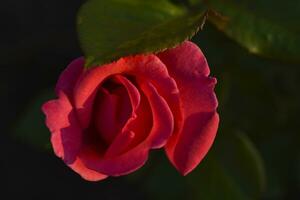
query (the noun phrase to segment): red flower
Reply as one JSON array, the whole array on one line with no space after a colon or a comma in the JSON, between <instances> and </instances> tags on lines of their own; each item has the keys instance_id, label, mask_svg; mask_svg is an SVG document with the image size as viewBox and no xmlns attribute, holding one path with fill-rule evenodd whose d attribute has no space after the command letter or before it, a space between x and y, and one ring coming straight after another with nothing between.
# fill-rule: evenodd
<instances>
[{"instance_id":1,"label":"red flower","mask_svg":"<svg viewBox=\"0 0 300 200\"><path fill-rule=\"evenodd\" d=\"M109 176L118 176L130 173L141 167L146 161L150 150L164 147L169 160L181 173L185 175L195 168L207 153L212 144L216 134L219 120L216 110L217 106L217 100L213 90L217 79L208 77L209 69L205 58L200 49L194 44L190 42L185 42L177 47L158 54L140 55L122 58L115 62L87 70L83 70L84 60L80 58L73 61L61 75L56 86L56 92L59 99L48 101L42 108L47 117L46 123L51 132L51 142L56 155L63 159L65 163L87 180L94 181L103 179Z\"/></svg>"}]
</instances>

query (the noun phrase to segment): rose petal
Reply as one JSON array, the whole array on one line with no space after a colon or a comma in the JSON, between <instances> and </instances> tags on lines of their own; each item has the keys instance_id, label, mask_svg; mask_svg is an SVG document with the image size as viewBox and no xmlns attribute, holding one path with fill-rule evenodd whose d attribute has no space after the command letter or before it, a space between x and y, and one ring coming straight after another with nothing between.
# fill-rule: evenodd
<instances>
[{"instance_id":1,"label":"rose petal","mask_svg":"<svg viewBox=\"0 0 300 200\"><path fill-rule=\"evenodd\" d=\"M151 83L147 82L140 84L141 88L145 94L146 95L151 107L153 119L153 126L151 131L149 135L150 138L147 138L147 140L151 140L152 146L151 144L151 149L160 148L166 144L168 138L172 135L174 126L174 121L172 113L167 103L164 98L161 97L158 93L156 89Z\"/></svg>"},{"instance_id":2,"label":"rose petal","mask_svg":"<svg viewBox=\"0 0 300 200\"><path fill-rule=\"evenodd\" d=\"M104 141L108 144L110 144L113 140L122 127L119 126L119 124L116 119L117 117L117 112L118 104L120 104L118 96L114 94L110 94L106 89L102 88L100 88L98 92L98 95L95 101L94 112L94 120L95 126L99 134Z\"/></svg>"},{"instance_id":3,"label":"rose petal","mask_svg":"<svg viewBox=\"0 0 300 200\"><path fill-rule=\"evenodd\" d=\"M180 172L185 175L195 168L207 153L212 144L216 134L219 120L218 115L216 112L217 104L217 100L214 93L214 86L217 81L213 78L206 77L209 75L209 67L203 54L199 48L194 44L190 42L186 42L175 48L169 49L157 55L167 67L171 76L175 79L180 92L181 107L183 115L183 124L180 131L174 133L165 148L169 159Z\"/></svg>"},{"instance_id":4,"label":"rose petal","mask_svg":"<svg viewBox=\"0 0 300 200\"><path fill-rule=\"evenodd\" d=\"M177 145L171 142L166 145L166 150L172 161L178 170L184 175L185 175L192 171L200 162L205 156L213 143L218 127L219 117L217 113L202 113L194 114L190 115L185 119L183 128L181 133L177 140Z\"/></svg>"},{"instance_id":5,"label":"rose petal","mask_svg":"<svg viewBox=\"0 0 300 200\"><path fill-rule=\"evenodd\" d=\"M130 131L126 131L118 134L118 135L115 139L111 144L107 150L104 156L106 158L113 157L119 155L126 150L126 149L130 144L133 140L135 136L134 132Z\"/></svg>"},{"instance_id":6,"label":"rose petal","mask_svg":"<svg viewBox=\"0 0 300 200\"><path fill-rule=\"evenodd\" d=\"M135 133L135 135L129 146L128 146L126 150L128 150L135 147L146 139L150 133L151 129L152 129L153 123L151 108L147 98L143 92L141 92L140 95L141 100L139 105L132 116L127 122L122 129L122 132L129 132L131 131Z\"/></svg>"},{"instance_id":7,"label":"rose petal","mask_svg":"<svg viewBox=\"0 0 300 200\"><path fill-rule=\"evenodd\" d=\"M149 146L150 144L145 143L141 143L136 147L118 156L111 157L105 158L97 153L98 152L93 151L88 147L82 148L82 152L80 153L79 157L88 168L107 175L112 176L119 176L131 173L139 168L144 165L148 157Z\"/></svg>"},{"instance_id":8,"label":"rose petal","mask_svg":"<svg viewBox=\"0 0 300 200\"><path fill-rule=\"evenodd\" d=\"M84 62L84 58L82 57L80 57L71 62L67 67L62 73L59 78L55 89L57 96L60 90L61 90L70 98L71 102L72 100L73 89L78 79L82 73L83 71Z\"/></svg>"},{"instance_id":9,"label":"rose petal","mask_svg":"<svg viewBox=\"0 0 300 200\"><path fill-rule=\"evenodd\" d=\"M133 131L130 130L126 131L120 129L117 138L112 143L105 154L105 157L114 156L118 155L119 154L126 149L130 145L133 140L135 135ZM131 117L127 119L127 123L131 122L132 120L136 119L137 115L136 113L138 108L140 104L140 98L141 98L138 90L128 79L123 76L119 75L117 75L113 78L117 81L123 84L127 91L130 98L132 109ZM114 125L118 127L118 124ZM122 125L121 129L124 125L123 123Z\"/></svg>"},{"instance_id":10,"label":"rose petal","mask_svg":"<svg viewBox=\"0 0 300 200\"><path fill-rule=\"evenodd\" d=\"M113 77L125 86L123 87L127 88L126 89L130 98L132 109L132 115L134 115L140 103L140 95L138 90L126 77L119 75L117 75Z\"/></svg>"},{"instance_id":11,"label":"rose petal","mask_svg":"<svg viewBox=\"0 0 300 200\"><path fill-rule=\"evenodd\" d=\"M96 171L89 169L86 167L85 166L80 159L77 158L75 162L69 165L69 167L73 169L76 172L83 178L86 180L91 181L99 181L104 179L107 178L107 175L102 174Z\"/></svg>"},{"instance_id":12,"label":"rose petal","mask_svg":"<svg viewBox=\"0 0 300 200\"><path fill-rule=\"evenodd\" d=\"M46 102L42 107L42 109L46 116L46 124L52 134L51 135L51 140L54 151L57 156L63 158L66 163L71 163L75 160L80 148L81 144L81 130L78 124L75 113L69 100L65 93L62 91L58 92L59 99Z\"/></svg>"}]
</instances>

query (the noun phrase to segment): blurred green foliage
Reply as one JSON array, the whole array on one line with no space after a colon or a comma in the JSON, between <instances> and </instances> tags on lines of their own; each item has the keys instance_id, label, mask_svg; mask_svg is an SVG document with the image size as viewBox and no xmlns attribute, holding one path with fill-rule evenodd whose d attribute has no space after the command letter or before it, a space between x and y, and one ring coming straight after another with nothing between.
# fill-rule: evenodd
<instances>
[{"instance_id":1,"label":"blurred green foliage","mask_svg":"<svg viewBox=\"0 0 300 200\"><path fill-rule=\"evenodd\" d=\"M211 74L218 79L216 90L219 101L220 127L215 143L208 155L196 169L186 177L182 177L169 163L162 152L153 153L145 167L136 172L120 179L129 184L139 185L141 190L135 192L146 193L152 199L206 199L210 200L229 199L264 199L268 200L291 199L300 199L300 130L299 126L300 98L299 90L300 82L300 67L295 61L299 60L299 45L294 40L294 36L299 37L300 1L294 0L283 1L235 0L206 1L214 8L225 16L234 13L236 20L231 26L232 30L224 29L220 31L215 26L215 22L211 21L206 23L204 30L198 33L193 39L201 48L206 56L211 68ZM42 123L42 114L38 111L42 101L46 99L44 95L40 96L27 108L25 114L21 116L14 128L15 136L19 137L25 142L43 147L48 143L49 134ZM274 38L280 38L280 41L254 39L263 35L268 35L271 30L270 24L277 24ZM256 44L262 51L251 51L250 45ZM228 11L222 9L228 1L232 6ZM253 38L249 42L245 39L245 35ZM159 6L158 12L167 9ZM202 1L190 0L197 4ZM179 4L175 7L185 5L186 4ZM116 13L110 13L113 17ZM33 134L39 134L38 138ZM266 44L268 50L264 49Z\"/></svg>"},{"instance_id":2,"label":"blurred green foliage","mask_svg":"<svg viewBox=\"0 0 300 200\"><path fill-rule=\"evenodd\" d=\"M295 32L289 30L285 27L279 25L269 20L255 16L255 13L249 11L240 6L236 6L236 5L227 1L211 0L210 5L211 7L221 13L224 17L212 14L209 18L211 22L217 26L220 31L222 31L231 38L236 41L250 52L256 54L270 58L274 58L280 60L290 62L300 63L300 59L299 55L300 49L300 35Z\"/></svg>"},{"instance_id":3,"label":"blurred green foliage","mask_svg":"<svg viewBox=\"0 0 300 200\"><path fill-rule=\"evenodd\" d=\"M45 124L45 117L41 111L41 107L47 100L55 98L53 89L50 90L46 90L34 98L33 97L34 101L29 104L26 109L19 117L17 121L17 125L13 127L13 137L17 139L23 143L31 145L38 149L45 150L51 150L50 139L50 133Z\"/></svg>"},{"instance_id":4,"label":"blurred green foliage","mask_svg":"<svg viewBox=\"0 0 300 200\"><path fill-rule=\"evenodd\" d=\"M213 10L208 18L219 30L223 32L229 37L237 42L251 53L266 57L288 62L300 63L299 50L300 52L300 36L294 31L289 29L285 26L262 17L257 16L256 12L245 7L245 1L241 6L241 2L237 3L235 1L227 0L206 0L208 1L192 0L191 5L206 4Z\"/></svg>"},{"instance_id":5,"label":"blurred green foliage","mask_svg":"<svg viewBox=\"0 0 300 200\"><path fill-rule=\"evenodd\" d=\"M264 161L267 176L266 187L262 195L265 199L294 199L299 189L299 177L295 176L296 171L300 154L299 148L300 144L299 135L299 127L297 127L297 114L300 109L298 102L300 102L300 97L297 91L300 84L299 75L300 70L297 65L288 64L260 58L250 54L239 46L228 39L208 23L203 32L199 33L194 39L199 45L205 53L212 69L212 74L218 78L217 93L219 97L220 103L219 109L221 118L221 123L225 126L241 130L247 133L258 149ZM229 134L226 132L219 132L219 134Z\"/></svg>"}]
</instances>

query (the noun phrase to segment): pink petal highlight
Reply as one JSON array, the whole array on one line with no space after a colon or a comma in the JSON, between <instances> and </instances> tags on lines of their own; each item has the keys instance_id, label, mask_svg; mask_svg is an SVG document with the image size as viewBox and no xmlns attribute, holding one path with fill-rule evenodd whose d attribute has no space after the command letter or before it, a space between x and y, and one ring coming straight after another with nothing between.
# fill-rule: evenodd
<instances>
[{"instance_id":1,"label":"pink petal highlight","mask_svg":"<svg viewBox=\"0 0 300 200\"><path fill-rule=\"evenodd\" d=\"M71 168L76 172L84 179L88 181L99 181L104 179L107 178L107 175L102 174L96 171L89 169L83 164L81 160L77 158L74 163L70 164L69 167Z\"/></svg>"},{"instance_id":2,"label":"pink petal highlight","mask_svg":"<svg viewBox=\"0 0 300 200\"><path fill-rule=\"evenodd\" d=\"M203 54L199 48L194 44L190 42L185 42L177 47L158 54L158 56L168 68L170 74L176 81L180 94L181 109L183 116L183 123L180 129L172 135L165 148L169 159L180 172L185 175L194 169L199 164L210 148L212 144L216 134L219 121L218 115L216 112L217 104L217 100L214 93L214 86L216 83L216 79L208 77L209 73L209 67Z\"/></svg>"},{"instance_id":3,"label":"pink petal highlight","mask_svg":"<svg viewBox=\"0 0 300 200\"><path fill-rule=\"evenodd\" d=\"M51 140L54 151L57 156L63 158L66 163L71 163L75 160L80 148L81 144L81 130L79 126L74 112L71 104L66 95L60 90L59 94L59 99L46 102L42 107L42 109L46 116L46 124L51 132Z\"/></svg>"},{"instance_id":4,"label":"pink petal highlight","mask_svg":"<svg viewBox=\"0 0 300 200\"><path fill-rule=\"evenodd\" d=\"M79 157L88 168L107 175L110 176L119 176L128 174L138 169L144 165L148 158L149 144L145 143L141 143L136 147L124 153L117 156L105 158L101 156L94 151L91 151L88 147L81 150L83 150L79 156Z\"/></svg>"},{"instance_id":5,"label":"pink petal highlight","mask_svg":"<svg viewBox=\"0 0 300 200\"><path fill-rule=\"evenodd\" d=\"M214 141L218 127L219 117L217 113L213 112L211 113L202 113L190 115L185 119L184 126L180 135L178 138L175 149L170 142L166 147L166 149L169 155L173 155L172 160L178 170L184 175L186 175L194 169L206 155Z\"/></svg>"},{"instance_id":6,"label":"pink petal highlight","mask_svg":"<svg viewBox=\"0 0 300 200\"><path fill-rule=\"evenodd\" d=\"M64 91L64 93L70 98L71 102L72 100L73 89L77 81L82 73L83 73L84 59L83 57L80 57L71 62L67 67L62 73L59 78L55 89L57 96L60 90Z\"/></svg>"}]
</instances>

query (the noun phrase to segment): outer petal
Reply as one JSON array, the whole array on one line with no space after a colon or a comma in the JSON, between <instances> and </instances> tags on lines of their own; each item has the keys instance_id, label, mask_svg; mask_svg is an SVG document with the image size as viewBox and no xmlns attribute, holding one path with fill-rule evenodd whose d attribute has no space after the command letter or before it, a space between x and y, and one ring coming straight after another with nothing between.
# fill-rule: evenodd
<instances>
[{"instance_id":1,"label":"outer petal","mask_svg":"<svg viewBox=\"0 0 300 200\"><path fill-rule=\"evenodd\" d=\"M76 116L74 112L71 104L68 98L64 92L60 91L58 95L59 99L46 102L42 107L42 109L46 116L46 124L52 134L51 136L51 140L54 151L56 155L64 159L65 163L71 163L75 160L80 148L81 142L81 130L77 122Z\"/></svg>"},{"instance_id":2,"label":"outer petal","mask_svg":"<svg viewBox=\"0 0 300 200\"><path fill-rule=\"evenodd\" d=\"M73 89L78 79L82 73L83 71L84 62L84 58L82 57L80 57L71 62L63 72L60 76L56 85L56 87L55 89L57 96L60 90L64 91L65 95L66 93L69 98L72 98ZM71 101L73 100L71 99L70 99Z\"/></svg>"},{"instance_id":3,"label":"outer petal","mask_svg":"<svg viewBox=\"0 0 300 200\"><path fill-rule=\"evenodd\" d=\"M102 174L98 172L87 168L78 157L75 162L69 165L69 167L73 169L76 172L83 178L89 181L99 181L104 179L107 178L107 175Z\"/></svg>"},{"instance_id":4,"label":"outer petal","mask_svg":"<svg viewBox=\"0 0 300 200\"><path fill-rule=\"evenodd\" d=\"M64 92L61 91L58 93L59 99L46 102L42 107L42 109L46 116L46 124L51 132L51 141L54 151L57 156L62 158L72 169L81 175L84 179L92 181L101 180L107 177L107 176L95 171L88 169L77 157L79 151L81 146L81 136L82 132L79 126L71 104Z\"/></svg>"},{"instance_id":5,"label":"outer petal","mask_svg":"<svg viewBox=\"0 0 300 200\"><path fill-rule=\"evenodd\" d=\"M171 76L175 79L180 92L180 99L183 116L183 124L178 132L174 133L168 142L165 149L169 159L180 172L185 175L194 169L204 157L210 148L214 140L217 130L219 120L218 115L216 112L217 104L217 100L213 91L216 80L208 77L209 73L209 67L203 54L199 48L194 44L190 42L186 42L175 48L167 50L157 55L167 67Z\"/></svg>"},{"instance_id":6,"label":"outer petal","mask_svg":"<svg viewBox=\"0 0 300 200\"><path fill-rule=\"evenodd\" d=\"M88 148L84 148L79 157L88 168L96 171L100 173L106 174L110 176L118 176L128 174L140 168L146 162L148 158L149 144L145 143L141 143L141 144L125 153L119 155L121 156L104 158L99 156L95 151L92 151Z\"/></svg>"}]
</instances>

